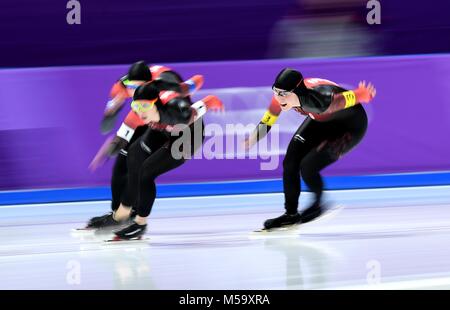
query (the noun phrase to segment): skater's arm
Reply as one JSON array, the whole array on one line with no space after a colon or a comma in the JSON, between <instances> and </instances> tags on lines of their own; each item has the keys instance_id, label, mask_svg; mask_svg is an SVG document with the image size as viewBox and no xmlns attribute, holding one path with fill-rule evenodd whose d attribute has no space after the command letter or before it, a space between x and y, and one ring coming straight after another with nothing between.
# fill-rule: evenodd
<instances>
[{"instance_id":1,"label":"skater's arm","mask_svg":"<svg viewBox=\"0 0 450 310\"><path fill-rule=\"evenodd\" d=\"M217 96L209 95L204 98L198 101L191 105L189 105L189 102L185 100L171 100L159 111L160 119L159 123L168 125L172 126L177 125L189 125L191 124L200 118L209 110L219 111L223 111L223 104Z\"/></svg>"},{"instance_id":2,"label":"skater's arm","mask_svg":"<svg viewBox=\"0 0 450 310\"><path fill-rule=\"evenodd\" d=\"M120 151L122 149L126 147L131 139L137 127L144 125L144 122L140 118L134 111L130 111L119 129L114 137L110 137L106 139L106 140L99 150L90 164L89 167L92 171L96 170L99 167L109 158L117 155Z\"/></svg>"},{"instance_id":3,"label":"skater's arm","mask_svg":"<svg viewBox=\"0 0 450 310\"><path fill-rule=\"evenodd\" d=\"M94 171L104 164L109 158L114 156L118 154L120 150L127 146L128 142L122 138L117 136L114 137L110 136L105 141L98 151L94 158L89 165L89 170Z\"/></svg>"},{"instance_id":4,"label":"skater's arm","mask_svg":"<svg viewBox=\"0 0 450 310\"><path fill-rule=\"evenodd\" d=\"M370 102L374 98L376 94L376 90L372 83L368 83L367 86L365 81L360 82L357 89L335 94L333 96L331 102L329 106L323 113L327 114L336 112L340 110L346 109L352 107L357 104Z\"/></svg>"},{"instance_id":5,"label":"skater's arm","mask_svg":"<svg viewBox=\"0 0 450 310\"><path fill-rule=\"evenodd\" d=\"M189 79L179 84L169 81L163 79L159 79L155 80L154 84L162 91L174 91L178 93L183 97L191 95L201 88L203 84L204 80L203 81L203 76L199 75L194 75Z\"/></svg>"},{"instance_id":6,"label":"skater's arm","mask_svg":"<svg viewBox=\"0 0 450 310\"><path fill-rule=\"evenodd\" d=\"M125 100L130 97L127 90L122 81L126 77L122 78L113 85L110 92L110 100L107 102L101 122L100 127L102 133L106 134L112 131L116 122L117 117L119 113L123 107Z\"/></svg>"},{"instance_id":7,"label":"skater's arm","mask_svg":"<svg viewBox=\"0 0 450 310\"><path fill-rule=\"evenodd\" d=\"M217 112L220 111L224 111L224 106L221 100L216 96L213 95L209 95L191 105L191 109L195 111L194 115L195 117L189 122L192 123L194 122L205 115L207 111L213 111Z\"/></svg>"},{"instance_id":8,"label":"skater's arm","mask_svg":"<svg viewBox=\"0 0 450 310\"><path fill-rule=\"evenodd\" d=\"M281 109L278 102L276 100L273 96L270 105L268 109L255 129L250 135L250 137L246 140L245 144L247 149L254 145L260 140L266 136L273 126L281 113Z\"/></svg>"},{"instance_id":9,"label":"skater's arm","mask_svg":"<svg viewBox=\"0 0 450 310\"><path fill-rule=\"evenodd\" d=\"M191 95L197 91L203 86L204 80L203 76L201 75L195 75L180 84L181 92L182 95L185 96Z\"/></svg>"},{"instance_id":10,"label":"skater's arm","mask_svg":"<svg viewBox=\"0 0 450 310\"><path fill-rule=\"evenodd\" d=\"M130 111L123 122L116 134L117 137L121 138L128 143L131 139L137 127L145 125L145 124L142 120L134 111Z\"/></svg>"},{"instance_id":11,"label":"skater's arm","mask_svg":"<svg viewBox=\"0 0 450 310\"><path fill-rule=\"evenodd\" d=\"M107 116L117 113L123 105L124 101L129 97L127 90L122 81L117 81L112 87L110 91L110 99L107 103L105 109L104 115Z\"/></svg>"}]
</instances>

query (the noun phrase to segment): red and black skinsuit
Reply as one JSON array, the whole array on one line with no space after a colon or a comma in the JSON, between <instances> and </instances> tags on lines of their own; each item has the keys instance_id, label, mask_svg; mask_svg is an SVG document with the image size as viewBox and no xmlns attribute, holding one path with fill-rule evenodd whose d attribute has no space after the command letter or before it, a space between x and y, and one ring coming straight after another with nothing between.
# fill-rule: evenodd
<instances>
[{"instance_id":1,"label":"red and black skinsuit","mask_svg":"<svg viewBox=\"0 0 450 310\"><path fill-rule=\"evenodd\" d=\"M188 108L188 105L193 103L187 98L179 101L169 99L164 103L160 97L156 103L161 118L159 123L150 125L145 133L129 147L127 163L128 167L128 194L123 197L122 202L123 206L132 206L140 217L147 217L150 213L156 197L156 187L155 180L159 176L184 164L202 146L204 139L204 127L202 118L195 121L176 134L173 134L172 126L182 124L189 124L189 120L194 116L195 110ZM172 98L177 95L173 94ZM185 104L182 106L178 103Z\"/></svg>"},{"instance_id":2,"label":"red and black skinsuit","mask_svg":"<svg viewBox=\"0 0 450 310\"><path fill-rule=\"evenodd\" d=\"M112 195L111 208L113 211L117 210L122 200L129 201L132 199L128 197L129 191L126 191L128 179L128 169L127 160L128 148L145 133L148 128L132 110L127 115L118 133L126 134L129 141L120 151L113 167L111 182L111 189ZM159 78L169 82L181 83L182 79L179 74L167 67L156 65L154 65L149 67L152 74L152 79L154 80ZM123 82L127 77L126 75L113 85L110 93L110 97L113 98L120 96L124 99L132 99L126 87Z\"/></svg>"},{"instance_id":3,"label":"red and black skinsuit","mask_svg":"<svg viewBox=\"0 0 450 310\"><path fill-rule=\"evenodd\" d=\"M301 92L296 92L300 102L300 107L292 108L297 112L306 116L306 118L297 130L290 142L283 163L283 184L285 200L285 208L288 215L297 213L299 197L301 191L300 178L301 176L309 188L315 195L315 201L311 207L320 206L323 189L323 183L320 171L337 160L360 142L364 136L367 128L367 115L362 105L355 101L354 93L343 88L331 81L317 78L304 78ZM262 137L273 125L282 110L278 102L273 97L269 108L258 126L258 138Z\"/></svg>"}]
</instances>

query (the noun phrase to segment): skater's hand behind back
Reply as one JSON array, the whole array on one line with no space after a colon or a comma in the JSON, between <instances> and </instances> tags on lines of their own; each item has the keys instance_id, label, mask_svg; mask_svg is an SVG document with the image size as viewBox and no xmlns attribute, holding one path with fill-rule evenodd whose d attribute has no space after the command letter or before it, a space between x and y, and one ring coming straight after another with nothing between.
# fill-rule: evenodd
<instances>
[{"instance_id":1,"label":"skater's hand behind back","mask_svg":"<svg viewBox=\"0 0 450 310\"><path fill-rule=\"evenodd\" d=\"M366 84L366 81L363 81L359 82L358 87L355 91L356 96L361 103L367 103L371 101L376 95L376 90L373 84L369 82L370 83Z\"/></svg>"},{"instance_id":2,"label":"skater's hand behind back","mask_svg":"<svg viewBox=\"0 0 450 310\"><path fill-rule=\"evenodd\" d=\"M224 106L221 100L216 96L212 95L209 95L202 100L205 104L207 107L208 111L221 112L225 111L224 110Z\"/></svg>"}]
</instances>

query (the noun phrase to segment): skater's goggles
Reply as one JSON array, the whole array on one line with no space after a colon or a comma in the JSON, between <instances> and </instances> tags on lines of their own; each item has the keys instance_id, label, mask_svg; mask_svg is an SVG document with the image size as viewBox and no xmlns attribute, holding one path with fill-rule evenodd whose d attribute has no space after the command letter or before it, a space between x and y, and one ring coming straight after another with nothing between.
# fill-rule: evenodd
<instances>
[{"instance_id":1,"label":"skater's goggles","mask_svg":"<svg viewBox=\"0 0 450 310\"><path fill-rule=\"evenodd\" d=\"M125 79L127 80L123 80L122 82L127 88L135 90L140 86L144 84L146 82L144 81L137 81L131 80Z\"/></svg>"},{"instance_id":2,"label":"skater's goggles","mask_svg":"<svg viewBox=\"0 0 450 310\"><path fill-rule=\"evenodd\" d=\"M291 91L284 90L276 88L277 87L272 87L272 89L275 95L276 95L280 97L286 97L292 94L293 92L293 90Z\"/></svg>"},{"instance_id":3,"label":"skater's goggles","mask_svg":"<svg viewBox=\"0 0 450 310\"><path fill-rule=\"evenodd\" d=\"M286 97L292 94L297 87L299 87L299 86L303 80L304 79L300 79L300 80L297 84L294 89L290 90L288 90L280 89L274 86L272 86L272 89L275 95L282 97ZM276 85L275 83L274 85Z\"/></svg>"},{"instance_id":4,"label":"skater's goggles","mask_svg":"<svg viewBox=\"0 0 450 310\"><path fill-rule=\"evenodd\" d=\"M153 99L155 100L135 100L131 102L131 107L134 112L141 112L141 113L149 111L153 106L157 100L158 99Z\"/></svg>"}]
</instances>

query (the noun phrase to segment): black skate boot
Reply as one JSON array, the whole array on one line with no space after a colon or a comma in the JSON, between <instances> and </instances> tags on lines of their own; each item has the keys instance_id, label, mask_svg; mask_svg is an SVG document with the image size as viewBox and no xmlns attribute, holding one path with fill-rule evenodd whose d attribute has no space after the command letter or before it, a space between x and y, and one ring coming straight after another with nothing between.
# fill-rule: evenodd
<instances>
[{"instance_id":1,"label":"black skate boot","mask_svg":"<svg viewBox=\"0 0 450 310\"><path fill-rule=\"evenodd\" d=\"M143 235L145 234L147 225L140 225L134 222L133 223L126 227L118 231L114 232L115 236L112 241L131 240L141 240Z\"/></svg>"},{"instance_id":2,"label":"black skate boot","mask_svg":"<svg viewBox=\"0 0 450 310\"><path fill-rule=\"evenodd\" d=\"M276 218L269 219L264 222L264 229L268 230L269 229L278 228L289 225L300 223L301 219L299 213L291 214L286 213Z\"/></svg>"},{"instance_id":3,"label":"black skate boot","mask_svg":"<svg viewBox=\"0 0 450 310\"><path fill-rule=\"evenodd\" d=\"M316 202L302 212L300 216L301 218L301 223L306 223L311 221L317 218L323 214L324 213L324 209L322 205L318 202Z\"/></svg>"},{"instance_id":4,"label":"black skate boot","mask_svg":"<svg viewBox=\"0 0 450 310\"><path fill-rule=\"evenodd\" d=\"M113 216L113 212L110 212L110 213L90 219L86 227L86 229L101 229L114 228L118 226L122 225L128 222L128 220L124 221L116 221Z\"/></svg>"}]
</instances>

